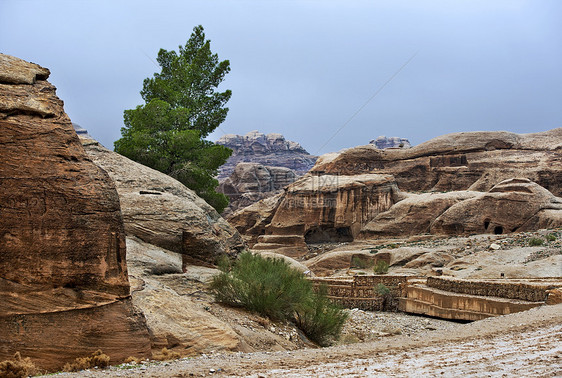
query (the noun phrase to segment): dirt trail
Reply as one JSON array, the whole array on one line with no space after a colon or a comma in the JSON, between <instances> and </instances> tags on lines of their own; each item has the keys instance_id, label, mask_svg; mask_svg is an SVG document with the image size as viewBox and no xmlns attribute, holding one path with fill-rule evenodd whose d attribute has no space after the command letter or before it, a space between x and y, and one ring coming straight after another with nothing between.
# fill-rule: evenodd
<instances>
[{"instance_id":1,"label":"dirt trail","mask_svg":"<svg viewBox=\"0 0 562 378\"><path fill-rule=\"evenodd\" d=\"M286 352L270 352L219 354L144 366L129 370L124 370L114 367L109 370L82 372L71 375L83 377L112 376L179 377L216 375L221 376L285 377L320 376L405 376L501 376L505 375L528 376L562 376L562 304L552 306L544 306L520 313L497 317L467 324L459 324L454 330L428 331L411 337L405 336L388 337L376 342L356 344L319 349L308 349Z\"/></svg>"}]
</instances>

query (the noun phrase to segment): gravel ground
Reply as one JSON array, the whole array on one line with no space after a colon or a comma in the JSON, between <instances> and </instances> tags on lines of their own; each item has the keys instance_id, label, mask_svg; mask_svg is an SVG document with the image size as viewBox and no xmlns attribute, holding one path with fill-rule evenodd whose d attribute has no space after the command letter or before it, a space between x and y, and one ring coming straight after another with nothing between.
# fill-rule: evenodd
<instances>
[{"instance_id":1,"label":"gravel ground","mask_svg":"<svg viewBox=\"0 0 562 378\"><path fill-rule=\"evenodd\" d=\"M105 370L62 374L59 376L86 377L110 376L115 377L174 377L207 376L295 377L310 376L319 377L364 376L493 376L532 376L551 377L562 376L562 305L544 306L520 313L496 317L466 324L454 324L438 330L426 330L409 335L405 334L381 338L376 341L336 346L319 349L304 349L296 351L216 354L162 363L150 363L139 366L129 366L123 365ZM421 319L423 325L426 319Z\"/></svg>"}]
</instances>

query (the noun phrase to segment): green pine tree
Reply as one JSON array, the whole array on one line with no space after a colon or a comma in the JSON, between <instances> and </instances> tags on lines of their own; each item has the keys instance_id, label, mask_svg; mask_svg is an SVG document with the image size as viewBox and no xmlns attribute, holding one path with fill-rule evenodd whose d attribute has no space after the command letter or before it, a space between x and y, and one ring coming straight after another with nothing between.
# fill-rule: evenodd
<instances>
[{"instance_id":1,"label":"green pine tree","mask_svg":"<svg viewBox=\"0 0 562 378\"><path fill-rule=\"evenodd\" d=\"M124 126L121 130L122 137L114 143L115 151L140 163L168 174L196 192L220 213L228 204L228 198L215 190L219 183L215 178L219 167L226 162L232 151L224 146L218 145L205 139L212 132L224 121L229 109L224 106L231 97L230 89L220 93L217 88L230 70L229 60L219 61L217 54L213 54L210 49L210 41L205 39L203 26L196 26L185 46L179 46L179 52L160 49L157 60L162 71L144 80L141 95L146 104L124 111Z\"/></svg>"}]
</instances>

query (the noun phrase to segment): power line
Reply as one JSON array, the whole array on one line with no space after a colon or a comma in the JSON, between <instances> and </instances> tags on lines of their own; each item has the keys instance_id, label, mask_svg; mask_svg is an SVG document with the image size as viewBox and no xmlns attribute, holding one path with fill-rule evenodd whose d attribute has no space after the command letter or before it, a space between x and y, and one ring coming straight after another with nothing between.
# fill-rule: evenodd
<instances>
[{"instance_id":1,"label":"power line","mask_svg":"<svg viewBox=\"0 0 562 378\"><path fill-rule=\"evenodd\" d=\"M355 116L377 96L396 76L412 61L419 51L417 51L387 80L382 86L381 85L378 89L350 118L321 146L316 152L315 155L317 155L339 132L353 120Z\"/></svg>"}]
</instances>

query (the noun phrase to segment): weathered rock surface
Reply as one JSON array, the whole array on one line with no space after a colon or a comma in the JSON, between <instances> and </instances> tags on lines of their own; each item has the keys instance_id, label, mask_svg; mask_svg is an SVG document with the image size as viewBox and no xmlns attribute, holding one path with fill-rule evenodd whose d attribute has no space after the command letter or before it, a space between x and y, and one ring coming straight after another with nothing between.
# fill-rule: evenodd
<instances>
[{"instance_id":1,"label":"weathered rock surface","mask_svg":"<svg viewBox=\"0 0 562 378\"><path fill-rule=\"evenodd\" d=\"M231 226L209 205L191 190L169 176L140 164L107 149L94 140L86 138L81 140L89 157L109 174L115 183L121 204L126 233L131 236L135 236L146 242L183 255L185 262L214 264L218 256L225 254L234 257L245 247L239 233Z\"/></svg>"},{"instance_id":2,"label":"weathered rock surface","mask_svg":"<svg viewBox=\"0 0 562 378\"><path fill-rule=\"evenodd\" d=\"M411 145L408 139L404 138L394 137L379 136L379 137L375 139L370 141L369 144L373 144L375 146L379 149L394 148L411 148Z\"/></svg>"},{"instance_id":3,"label":"weathered rock surface","mask_svg":"<svg viewBox=\"0 0 562 378\"><path fill-rule=\"evenodd\" d=\"M344 242L351 241L358 235L361 228L378 214L389 209L392 205L402 199L392 175L370 175L344 176L320 176L306 175L289 186L286 190L264 235L258 238L258 243L252 247L259 250L282 249L281 253L294 257L301 257L309 251L305 243L317 243L330 241Z\"/></svg>"},{"instance_id":4,"label":"weathered rock surface","mask_svg":"<svg viewBox=\"0 0 562 378\"><path fill-rule=\"evenodd\" d=\"M469 132L444 135L408 149L391 149L381 150L372 145L361 146L322 156L311 171L316 174L353 175L372 173L393 175L401 191L453 191L464 190L487 191L499 182L509 178L520 177L528 178L547 189L557 196L562 196L562 128L543 132L528 134L518 134L506 132Z\"/></svg>"},{"instance_id":5,"label":"weathered rock surface","mask_svg":"<svg viewBox=\"0 0 562 378\"><path fill-rule=\"evenodd\" d=\"M216 143L220 144L232 149L233 153L226 163L219 170L219 182L231 175L238 163L245 162L249 162L258 163L267 166L285 167L293 170L300 176L307 172L315 163L316 157L311 155L299 144L295 142L286 140L283 135L274 133L264 134L257 131L252 131L243 136L242 135L228 134L221 137Z\"/></svg>"},{"instance_id":6,"label":"weathered rock surface","mask_svg":"<svg viewBox=\"0 0 562 378\"><path fill-rule=\"evenodd\" d=\"M125 236L117 193L110 177L87 158L60 99L55 95L55 87L46 81L49 70L0 53L0 199L0 360L7 359L18 351L25 357L30 357L41 369L59 369L67 362L101 349L117 362L131 355L146 357L151 353L148 332L144 319L133 307L130 300L127 273Z\"/></svg>"},{"instance_id":7,"label":"weathered rock surface","mask_svg":"<svg viewBox=\"0 0 562 378\"><path fill-rule=\"evenodd\" d=\"M500 234L518 231L529 231L541 228L554 228L562 226L562 200L537 184L527 179L509 179L499 183L486 193L466 191L439 193L410 194L408 198L396 204L388 211L378 215L362 229L360 238L365 239L376 237L403 237L426 233L452 235L496 233Z\"/></svg>"},{"instance_id":8,"label":"weathered rock surface","mask_svg":"<svg viewBox=\"0 0 562 378\"><path fill-rule=\"evenodd\" d=\"M270 223L277 208L282 198L282 194L277 194L277 195L261 200L247 207L241 209L231 214L228 221L232 225L236 228L250 247L257 243L259 236L265 234L266 228Z\"/></svg>"},{"instance_id":9,"label":"weathered rock surface","mask_svg":"<svg viewBox=\"0 0 562 378\"><path fill-rule=\"evenodd\" d=\"M293 170L284 167L266 166L256 163L239 163L235 168L233 173L221 182L217 191L223 193L229 197L230 202L228 208L221 214L226 218L239 209L249 206L262 199L281 193L284 187L290 184L296 180L298 176Z\"/></svg>"}]
</instances>

